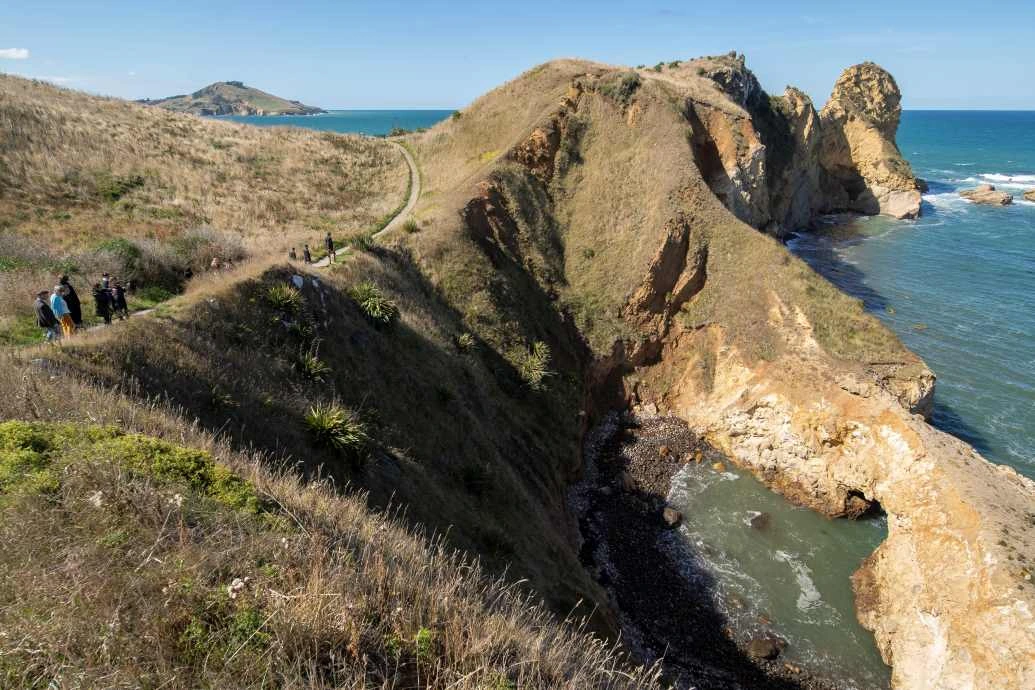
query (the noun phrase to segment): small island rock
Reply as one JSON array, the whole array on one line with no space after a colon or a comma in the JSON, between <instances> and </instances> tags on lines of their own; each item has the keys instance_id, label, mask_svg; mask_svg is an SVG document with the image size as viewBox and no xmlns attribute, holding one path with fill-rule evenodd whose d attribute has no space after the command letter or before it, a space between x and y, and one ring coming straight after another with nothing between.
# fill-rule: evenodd
<instances>
[{"instance_id":1,"label":"small island rock","mask_svg":"<svg viewBox=\"0 0 1035 690\"><path fill-rule=\"evenodd\" d=\"M984 184L977 187L960 191L959 195L964 198L978 204L1006 206L1012 203L1013 199L1011 195L1001 191L996 190L995 186L988 184Z\"/></svg>"}]
</instances>

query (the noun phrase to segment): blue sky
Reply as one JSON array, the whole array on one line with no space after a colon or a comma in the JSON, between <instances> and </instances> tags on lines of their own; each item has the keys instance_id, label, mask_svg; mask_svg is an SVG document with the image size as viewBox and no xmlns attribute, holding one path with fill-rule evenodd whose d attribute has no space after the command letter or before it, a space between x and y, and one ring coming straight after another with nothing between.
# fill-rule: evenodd
<instances>
[{"instance_id":1,"label":"blue sky","mask_svg":"<svg viewBox=\"0 0 1035 690\"><path fill-rule=\"evenodd\" d=\"M6 0L0 4L0 71L45 78L86 91L130 98L159 97L193 91L213 81L237 79L282 96L325 107L461 107L485 91L536 64L557 57L582 57L618 64L646 64L738 50L769 91L780 92L787 83L801 87L821 106L841 69L869 58L893 72L902 88L906 107L1035 108L1035 1L1008 0L984 6L971 1L873 0L838 7L836 2L681 2L649 0L635 3L527 0L523 2L381 0L377 2L298 0L292 2L179 0L175 2Z\"/></svg>"}]
</instances>

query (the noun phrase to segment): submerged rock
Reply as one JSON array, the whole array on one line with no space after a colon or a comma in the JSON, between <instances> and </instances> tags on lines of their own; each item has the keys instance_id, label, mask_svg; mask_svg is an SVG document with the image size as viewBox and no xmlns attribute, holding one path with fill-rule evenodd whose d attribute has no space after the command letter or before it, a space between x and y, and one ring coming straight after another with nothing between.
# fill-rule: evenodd
<instances>
[{"instance_id":1,"label":"submerged rock","mask_svg":"<svg viewBox=\"0 0 1035 690\"><path fill-rule=\"evenodd\" d=\"M781 638L774 636L765 636L751 639L747 645L747 653L754 658L770 660L776 659L783 651L787 647L787 642Z\"/></svg>"},{"instance_id":2,"label":"submerged rock","mask_svg":"<svg viewBox=\"0 0 1035 690\"><path fill-rule=\"evenodd\" d=\"M771 517L768 513L762 512L754 515L748 520L751 528L762 531L768 530L771 524Z\"/></svg>"},{"instance_id":3,"label":"submerged rock","mask_svg":"<svg viewBox=\"0 0 1035 690\"><path fill-rule=\"evenodd\" d=\"M1005 206L1011 204L1013 200L1012 195L998 190L992 185L988 184L984 184L971 189L963 190L959 192L959 196L969 200L974 203L989 205Z\"/></svg>"}]
</instances>

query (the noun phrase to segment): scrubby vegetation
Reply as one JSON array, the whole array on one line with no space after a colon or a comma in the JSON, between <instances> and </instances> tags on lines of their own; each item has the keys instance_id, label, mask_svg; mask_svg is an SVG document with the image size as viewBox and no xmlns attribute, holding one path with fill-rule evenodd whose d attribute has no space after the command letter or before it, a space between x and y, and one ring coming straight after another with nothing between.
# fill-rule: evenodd
<instances>
[{"instance_id":1,"label":"scrubby vegetation","mask_svg":"<svg viewBox=\"0 0 1035 690\"><path fill-rule=\"evenodd\" d=\"M389 298L373 283L369 281L363 281L352 287L349 294L367 317L376 324L384 326L390 325L399 315L399 310L395 303Z\"/></svg>"}]
</instances>

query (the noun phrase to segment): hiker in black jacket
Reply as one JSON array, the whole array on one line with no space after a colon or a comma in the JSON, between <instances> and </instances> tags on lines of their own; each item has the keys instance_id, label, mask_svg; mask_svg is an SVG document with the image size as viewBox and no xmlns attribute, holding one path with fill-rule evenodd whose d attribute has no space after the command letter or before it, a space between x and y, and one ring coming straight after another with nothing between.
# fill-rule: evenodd
<instances>
[{"instance_id":1,"label":"hiker in black jacket","mask_svg":"<svg viewBox=\"0 0 1035 690\"><path fill-rule=\"evenodd\" d=\"M96 315L104 320L105 324L110 325L112 321L112 297L110 291L103 287L101 283L96 283L93 288L93 296L95 303Z\"/></svg>"},{"instance_id":2,"label":"hiker in black jacket","mask_svg":"<svg viewBox=\"0 0 1035 690\"><path fill-rule=\"evenodd\" d=\"M310 250L308 244L305 244L303 250L303 260L305 264L312 264L312 258Z\"/></svg>"},{"instance_id":3,"label":"hiker in black jacket","mask_svg":"<svg viewBox=\"0 0 1035 690\"><path fill-rule=\"evenodd\" d=\"M328 262L331 263L336 260L336 256L335 245L330 232L328 231L325 236L324 243L328 258Z\"/></svg>"},{"instance_id":4,"label":"hiker in black jacket","mask_svg":"<svg viewBox=\"0 0 1035 690\"><path fill-rule=\"evenodd\" d=\"M60 324L53 311L47 301L49 294L47 291L42 291L37 294L34 306L38 325L44 331L44 337L47 342L51 342L60 338L59 329Z\"/></svg>"},{"instance_id":5,"label":"hiker in black jacket","mask_svg":"<svg viewBox=\"0 0 1035 690\"><path fill-rule=\"evenodd\" d=\"M75 290L69 281L69 276L61 275L59 284L67 290L63 296L70 313L73 323L77 329L82 328L82 312L80 300Z\"/></svg>"},{"instance_id":6,"label":"hiker in black jacket","mask_svg":"<svg viewBox=\"0 0 1035 690\"><path fill-rule=\"evenodd\" d=\"M129 318L128 306L125 291L121 283L116 280L114 286L111 291L113 308L116 315L123 320Z\"/></svg>"}]
</instances>

